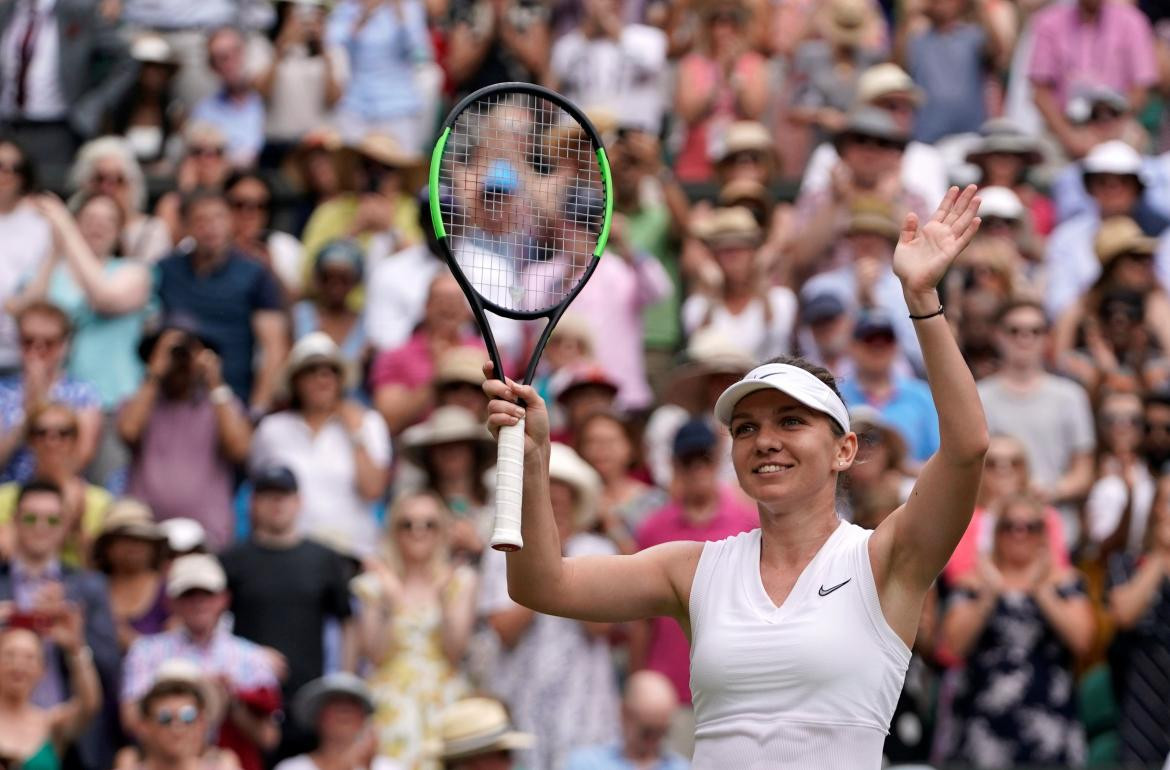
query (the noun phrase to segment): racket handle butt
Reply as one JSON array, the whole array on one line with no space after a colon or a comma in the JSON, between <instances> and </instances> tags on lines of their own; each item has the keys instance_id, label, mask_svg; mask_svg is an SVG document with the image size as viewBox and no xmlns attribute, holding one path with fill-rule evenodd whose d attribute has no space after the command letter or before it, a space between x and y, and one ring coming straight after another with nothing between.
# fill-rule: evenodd
<instances>
[{"instance_id":1,"label":"racket handle butt","mask_svg":"<svg viewBox=\"0 0 1170 770\"><path fill-rule=\"evenodd\" d=\"M491 548L502 551L519 551L523 546L521 531L521 516L523 487L525 423L522 417L517 425L501 427L498 436L498 453L496 469L496 511L493 531L490 541Z\"/></svg>"}]
</instances>

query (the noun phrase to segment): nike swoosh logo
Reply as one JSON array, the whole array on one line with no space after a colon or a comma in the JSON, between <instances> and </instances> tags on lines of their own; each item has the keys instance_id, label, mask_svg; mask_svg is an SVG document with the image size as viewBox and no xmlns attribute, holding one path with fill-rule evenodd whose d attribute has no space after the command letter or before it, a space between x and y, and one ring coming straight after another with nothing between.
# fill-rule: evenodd
<instances>
[{"instance_id":1,"label":"nike swoosh logo","mask_svg":"<svg viewBox=\"0 0 1170 770\"><path fill-rule=\"evenodd\" d=\"M846 579L846 580L838 584L827 589L823 585L818 589L818 594L823 597L828 595L847 584L852 579Z\"/></svg>"}]
</instances>

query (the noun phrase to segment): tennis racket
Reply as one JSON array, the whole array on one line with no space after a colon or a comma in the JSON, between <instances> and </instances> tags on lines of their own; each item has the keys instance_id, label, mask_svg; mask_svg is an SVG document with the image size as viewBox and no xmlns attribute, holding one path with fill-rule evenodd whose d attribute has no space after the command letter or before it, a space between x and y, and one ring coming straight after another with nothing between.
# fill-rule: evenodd
<instances>
[{"instance_id":1,"label":"tennis racket","mask_svg":"<svg viewBox=\"0 0 1170 770\"><path fill-rule=\"evenodd\" d=\"M432 154L429 181L430 211L436 236L452 272L465 293L484 338L497 378L506 374L487 313L517 321L547 319L522 378L529 385L550 334L563 313L593 273L606 244L612 216L613 197L608 158L597 131L579 108L552 90L525 83L505 83L478 90L460 101L446 118ZM524 420L517 425L502 427L498 437L496 510L491 547L510 552L522 548L521 526Z\"/></svg>"}]
</instances>

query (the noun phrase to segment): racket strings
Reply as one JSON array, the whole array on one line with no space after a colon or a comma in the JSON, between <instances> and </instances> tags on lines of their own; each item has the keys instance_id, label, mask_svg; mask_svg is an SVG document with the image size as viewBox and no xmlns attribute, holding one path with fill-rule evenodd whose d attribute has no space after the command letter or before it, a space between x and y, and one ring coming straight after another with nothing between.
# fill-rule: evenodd
<instances>
[{"instance_id":1,"label":"racket strings","mask_svg":"<svg viewBox=\"0 0 1170 770\"><path fill-rule=\"evenodd\" d=\"M535 94L505 92L490 95L471 104L456 119L440 164L439 183L451 197L451 203L440 210L453 255L470 284L485 299L505 309L520 312L542 312L559 305L584 278L605 219L605 194L600 168L590 135L571 115L555 103Z\"/></svg>"}]
</instances>

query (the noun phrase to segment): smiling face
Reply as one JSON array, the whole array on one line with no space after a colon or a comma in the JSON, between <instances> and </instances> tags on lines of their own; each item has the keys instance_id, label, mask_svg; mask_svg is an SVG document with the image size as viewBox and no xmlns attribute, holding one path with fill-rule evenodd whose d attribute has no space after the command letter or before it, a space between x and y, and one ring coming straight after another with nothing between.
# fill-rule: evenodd
<instances>
[{"instance_id":1,"label":"smiling face","mask_svg":"<svg viewBox=\"0 0 1170 770\"><path fill-rule=\"evenodd\" d=\"M43 673L44 661L41 641L34 632L21 628L14 628L0 632L0 693L8 700L23 702L28 699Z\"/></svg>"},{"instance_id":2,"label":"smiling face","mask_svg":"<svg viewBox=\"0 0 1170 770\"><path fill-rule=\"evenodd\" d=\"M730 424L733 463L741 488L766 511L786 510L807 501L834 497L837 473L851 465L857 451L857 439L853 432L841 437L835 436L830 417L805 406L789 395L768 388L746 396L735 406Z\"/></svg>"}]
</instances>

